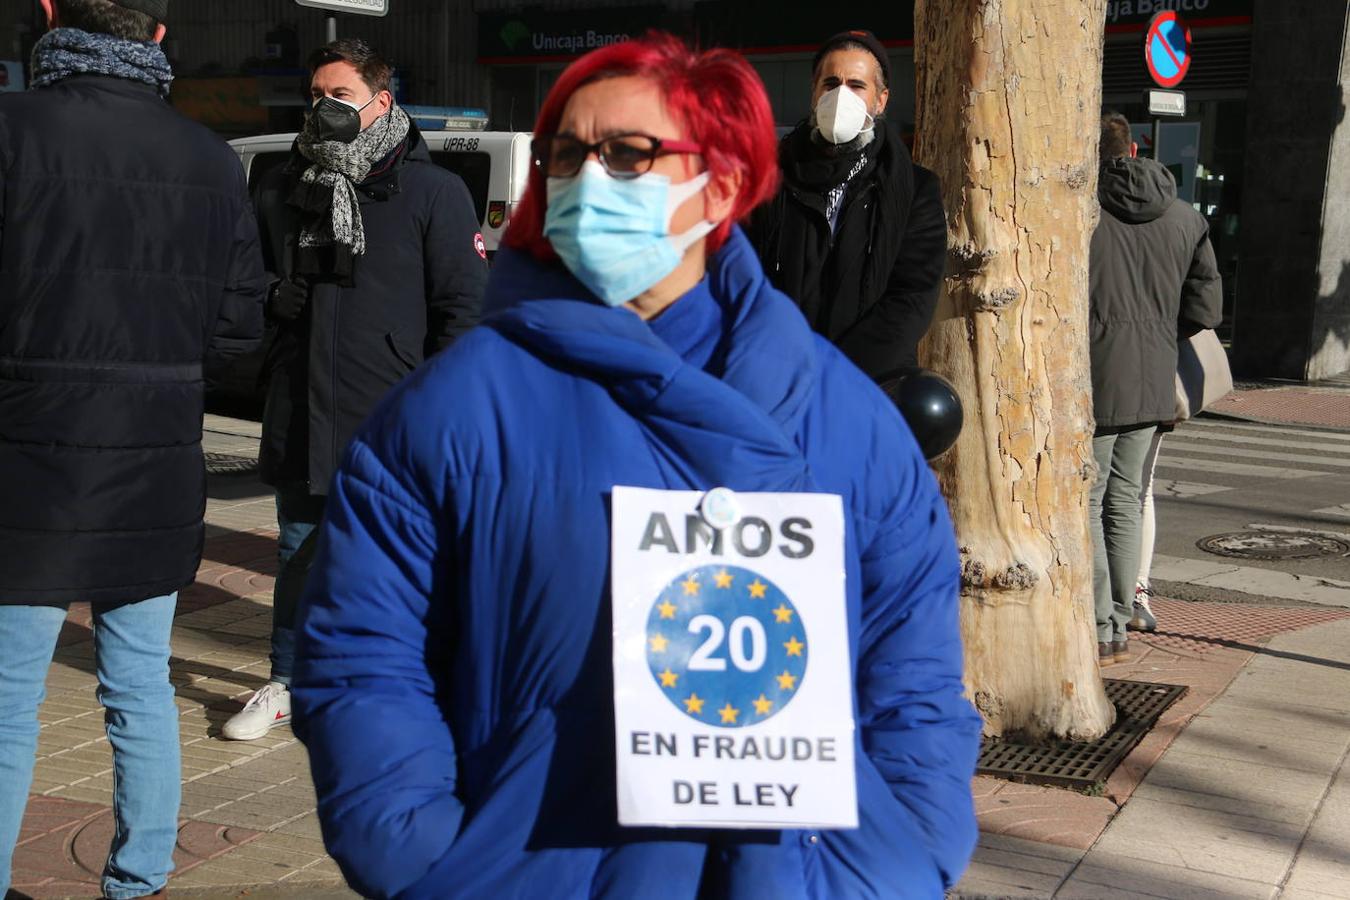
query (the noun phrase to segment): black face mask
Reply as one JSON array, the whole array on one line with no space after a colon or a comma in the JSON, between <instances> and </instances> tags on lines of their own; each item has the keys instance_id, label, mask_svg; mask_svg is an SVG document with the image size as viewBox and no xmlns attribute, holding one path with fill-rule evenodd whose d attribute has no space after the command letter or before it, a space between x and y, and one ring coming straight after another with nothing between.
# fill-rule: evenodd
<instances>
[{"instance_id":1,"label":"black face mask","mask_svg":"<svg viewBox=\"0 0 1350 900\"><path fill-rule=\"evenodd\" d=\"M363 105L358 107L328 96L323 97L313 106L309 115L315 121L316 137L319 141L334 141L342 143L352 143L361 132L360 112L373 102L378 93Z\"/></svg>"}]
</instances>

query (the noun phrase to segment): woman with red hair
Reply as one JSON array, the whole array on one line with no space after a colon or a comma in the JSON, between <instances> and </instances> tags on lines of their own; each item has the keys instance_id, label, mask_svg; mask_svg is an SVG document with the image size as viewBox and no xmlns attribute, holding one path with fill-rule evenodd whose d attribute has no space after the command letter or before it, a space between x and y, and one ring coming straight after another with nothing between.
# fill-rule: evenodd
<instances>
[{"instance_id":1,"label":"woman with red hair","mask_svg":"<svg viewBox=\"0 0 1350 900\"><path fill-rule=\"evenodd\" d=\"M694 52L674 38L656 35L594 51L565 71L544 103L534 138L535 172L492 271L484 323L396 387L352 443L334 483L302 618L293 691L295 729L309 749L325 840L353 887L371 897L937 897L959 877L976 840L970 791L980 720L962 696L955 539L934 479L897 411L868 379L809 329L791 301L771 287L736 223L775 189L775 140L767 97L752 69L734 52ZM848 659L811 657L811 666L838 666L852 694L858 828L753 830L623 827L617 815L614 648L610 590L612 497L619 486L706 494L707 537L727 525L709 505L716 488L784 496L835 494L841 504Z\"/></svg>"}]
</instances>

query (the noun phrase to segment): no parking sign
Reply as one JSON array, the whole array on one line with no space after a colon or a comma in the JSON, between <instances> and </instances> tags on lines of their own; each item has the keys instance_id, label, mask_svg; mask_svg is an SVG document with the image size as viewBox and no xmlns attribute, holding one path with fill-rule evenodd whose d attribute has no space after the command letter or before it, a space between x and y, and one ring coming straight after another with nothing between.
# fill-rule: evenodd
<instances>
[{"instance_id":1,"label":"no parking sign","mask_svg":"<svg viewBox=\"0 0 1350 900\"><path fill-rule=\"evenodd\" d=\"M1168 10L1156 14L1150 22L1145 44L1145 58L1150 75L1159 86L1171 89L1181 83L1188 73L1191 63L1191 32L1174 10Z\"/></svg>"}]
</instances>

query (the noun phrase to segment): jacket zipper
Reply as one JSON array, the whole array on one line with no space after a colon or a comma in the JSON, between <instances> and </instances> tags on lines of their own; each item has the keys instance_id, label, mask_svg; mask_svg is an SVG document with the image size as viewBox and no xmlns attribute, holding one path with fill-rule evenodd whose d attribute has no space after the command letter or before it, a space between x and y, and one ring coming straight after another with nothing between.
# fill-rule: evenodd
<instances>
[{"instance_id":1,"label":"jacket zipper","mask_svg":"<svg viewBox=\"0 0 1350 900\"><path fill-rule=\"evenodd\" d=\"M338 383L339 324L341 304L340 300L342 287L334 285L335 294L332 339L331 365L331 389L330 404L331 408L330 423L331 430L330 451L330 477L336 473L340 452L338 445L338 409L339 405L337 401ZM325 484L325 495L328 488Z\"/></svg>"}]
</instances>

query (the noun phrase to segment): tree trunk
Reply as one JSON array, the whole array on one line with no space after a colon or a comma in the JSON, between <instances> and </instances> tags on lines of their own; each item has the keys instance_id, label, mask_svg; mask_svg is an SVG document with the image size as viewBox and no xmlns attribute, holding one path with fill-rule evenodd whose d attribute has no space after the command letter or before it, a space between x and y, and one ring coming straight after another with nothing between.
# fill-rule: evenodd
<instances>
[{"instance_id":1,"label":"tree trunk","mask_svg":"<svg viewBox=\"0 0 1350 900\"><path fill-rule=\"evenodd\" d=\"M1088 495L1094 477L1092 399L1087 342L1089 241L1099 213L1096 194L1105 0L917 0L916 21L918 115L916 159L937 172L942 184L950 244L943 300L921 350L925 364L954 382L965 407L965 427L956 445L937 465L954 520L962 553L962 629L966 647L967 686L990 735L1089 740L1102 736L1115 718L1097 668Z\"/></svg>"}]
</instances>

